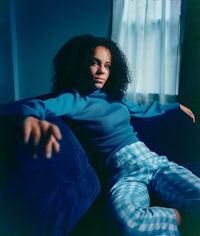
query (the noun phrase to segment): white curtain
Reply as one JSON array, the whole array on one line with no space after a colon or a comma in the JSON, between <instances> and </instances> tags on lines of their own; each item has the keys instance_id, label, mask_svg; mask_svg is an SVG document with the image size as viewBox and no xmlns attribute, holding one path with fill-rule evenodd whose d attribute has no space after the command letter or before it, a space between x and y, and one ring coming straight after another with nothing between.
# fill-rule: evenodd
<instances>
[{"instance_id":1,"label":"white curtain","mask_svg":"<svg viewBox=\"0 0 200 236\"><path fill-rule=\"evenodd\" d=\"M133 80L128 89L127 94L129 99L142 103L148 103L153 100L158 100L162 103L170 102L174 102L178 93L180 58L180 32L181 0L113 0L112 38L112 40L118 43L127 57L132 74Z\"/></svg>"}]
</instances>

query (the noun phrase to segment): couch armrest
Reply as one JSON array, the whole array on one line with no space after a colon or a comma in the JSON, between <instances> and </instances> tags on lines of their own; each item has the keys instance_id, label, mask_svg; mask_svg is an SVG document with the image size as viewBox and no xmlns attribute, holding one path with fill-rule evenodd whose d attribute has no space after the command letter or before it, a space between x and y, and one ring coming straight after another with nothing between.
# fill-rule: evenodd
<instances>
[{"instance_id":1,"label":"couch armrest","mask_svg":"<svg viewBox=\"0 0 200 236\"><path fill-rule=\"evenodd\" d=\"M68 234L79 221L88 209L93 203L100 191L100 186L98 178L96 174L91 166L85 153L78 141L68 126L58 117L49 117L49 120L59 126L62 132L61 149L59 154L54 154L51 159L44 158L44 150L41 144L39 150L39 154L37 159L32 158L31 143L25 148L23 144L22 138L18 128L4 116L0 123L1 136L0 140L1 172L0 199L0 206L1 210L0 219L0 235L10 235L14 236L27 235L35 235L39 236L50 235L58 236Z\"/></svg>"}]
</instances>

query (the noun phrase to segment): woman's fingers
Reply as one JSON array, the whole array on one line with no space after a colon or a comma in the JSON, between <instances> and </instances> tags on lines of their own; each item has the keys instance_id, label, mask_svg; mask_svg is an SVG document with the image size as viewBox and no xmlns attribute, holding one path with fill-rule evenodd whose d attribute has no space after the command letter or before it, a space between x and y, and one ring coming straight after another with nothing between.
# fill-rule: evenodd
<instances>
[{"instance_id":1,"label":"woman's fingers","mask_svg":"<svg viewBox=\"0 0 200 236\"><path fill-rule=\"evenodd\" d=\"M62 137L60 131L60 129L58 128L59 127L47 121L40 121L39 124L41 130L43 135L44 135L44 138L48 138L48 136L52 135L56 138L54 139L60 140Z\"/></svg>"},{"instance_id":2,"label":"woman's fingers","mask_svg":"<svg viewBox=\"0 0 200 236\"><path fill-rule=\"evenodd\" d=\"M25 122L23 127L24 135L24 143L27 144L28 144L29 138L30 138L31 130L31 126L26 123Z\"/></svg>"},{"instance_id":3,"label":"woman's fingers","mask_svg":"<svg viewBox=\"0 0 200 236\"><path fill-rule=\"evenodd\" d=\"M38 146L40 142L42 137L42 133L39 125L34 125L32 128L32 132L34 139L34 147L37 147Z\"/></svg>"},{"instance_id":4,"label":"woman's fingers","mask_svg":"<svg viewBox=\"0 0 200 236\"><path fill-rule=\"evenodd\" d=\"M58 140L61 140L62 138L62 136L59 128L58 127L58 126L51 124L50 128L51 130L52 135Z\"/></svg>"},{"instance_id":5,"label":"woman's fingers","mask_svg":"<svg viewBox=\"0 0 200 236\"><path fill-rule=\"evenodd\" d=\"M60 145L58 141L59 140L62 138L60 130L57 126L47 121L40 121L39 123L40 127L43 137L43 141L45 144L45 155L48 159L49 158L52 156L52 152L55 151L55 152L59 152L60 148Z\"/></svg>"},{"instance_id":6,"label":"woman's fingers","mask_svg":"<svg viewBox=\"0 0 200 236\"><path fill-rule=\"evenodd\" d=\"M53 151L58 152L60 151L60 145L53 135L50 135L50 136L47 143L46 142L45 151L45 155L47 158L51 158L52 154Z\"/></svg>"},{"instance_id":7,"label":"woman's fingers","mask_svg":"<svg viewBox=\"0 0 200 236\"><path fill-rule=\"evenodd\" d=\"M24 122L23 126L24 134L24 143L27 144L30 138L31 134L33 134L34 138L34 145L37 145L39 142L41 137L41 133L39 125L39 120L37 118L31 117L27 117Z\"/></svg>"},{"instance_id":8,"label":"woman's fingers","mask_svg":"<svg viewBox=\"0 0 200 236\"><path fill-rule=\"evenodd\" d=\"M60 145L58 141L59 140L61 140L62 136L60 130L56 125L50 124L49 129L49 133L48 131L49 135L50 135L46 144L46 148L45 153L47 158L50 158L52 155L52 151L59 152L60 150Z\"/></svg>"},{"instance_id":9,"label":"woman's fingers","mask_svg":"<svg viewBox=\"0 0 200 236\"><path fill-rule=\"evenodd\" d=\"M33 135L33 157L37 158L37 155L39 143L44 142L45 144L45 157L50 158L52 154L52 151L59 152L60 148L60 143L59 145L58 139L59 141L62 137L60 130L57 126L47 121L42 121L34 117L27 117L24 122L24 127L23 125L24 133L24 143L27 144L29 140L31 135Z\"/></svg>"},{"instance_id":10,"label":"woman's fingers","mask_svg":"<svg viewBox=\"0 0 200 236\"><path fill-rule=\"evenodd\" d=\"M181 104L180 105L180 109L192 118L192 119L195 124L195 116L193 112L187 107Z\"/></svg>"}]
</instances>

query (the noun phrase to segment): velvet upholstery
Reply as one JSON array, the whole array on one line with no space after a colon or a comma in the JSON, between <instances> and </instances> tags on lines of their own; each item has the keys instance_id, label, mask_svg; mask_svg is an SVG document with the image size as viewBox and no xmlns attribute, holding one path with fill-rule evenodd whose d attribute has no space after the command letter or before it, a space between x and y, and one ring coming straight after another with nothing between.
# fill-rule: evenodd
<instances>
[{"instance_id":1,"label":"velvet upholstery","mask_svg":"<svg viewBox=\"0 0 200 236\"><path fill-rule=\"evenodd\" d=\"M0 142L1 170L0 203L0 235L13 236L23 236L31 235L38 236L53 235L57 236L62 235L67 235L78 222L92 204L100 191L100 185L96 174L90 164L84 151L68 126L58 117L50 117L49 120L58 125L62 131L61 150L59 154L54 154L51 159L45 159L42 145L39 150L38 159L32 158L32 142L25 148L23 142L21 133L18 127L7 117L1 117L0 128L1 138Z\"/></svg>"},{"instance_id":2,"label":"velvet upholstery","mask_svg":"<svg viewBox=\"0 0 200 236\"><path fill-rule=\"evenodd\" d=\"M81 236L106 235L107 229L104 223L103 208L106 193L102 191L100 183L96 173L91 165L85 152L81 145L68 125L61 117L48 117L48 119L60 127L63 137L61 141L61 150L59 154L54 154L52 158L48 160L44 158L43 148L42 144L39 149L39 154L37 159L33 159L31 154L32 140L26 148L23 144L23 140L20 128L16 125L18 117L17 114L21 101L0 107L0 176L0 235L12 236L35 235L39 236L54 235L59 236L64 235ZM178 109L176 109L158 117L131 120L138 135L152 150L165 155L170 159L190 169L200 177L200 126L192 123L191 119Z\"/></svg>"}]
</instances>

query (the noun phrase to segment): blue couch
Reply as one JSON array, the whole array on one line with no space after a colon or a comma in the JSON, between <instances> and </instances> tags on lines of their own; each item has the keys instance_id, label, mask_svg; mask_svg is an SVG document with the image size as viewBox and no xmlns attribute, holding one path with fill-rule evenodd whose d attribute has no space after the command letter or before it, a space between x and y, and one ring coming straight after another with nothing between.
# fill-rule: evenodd
<instances>
[{"instance_id":1,"label":"blue couch","mask_svg":"<svg viewBox=\"0 0 200 236\"><path fill-rule=\"evenodd\" d=\"M75 136L75 132L68 122L62 117L57 117L51 116L47 119L60 127L63 137L61 141L61 151L57 155L55 152L51 159L44 159L44 148L41 144L38 151L39 153L37 160L32 158L32 139L26 148L23 143L23 136L18 121L18 111L20 104L25 101L19 101L0 107L0 169L1 179L0 190L0 235L13 236L52 236L71 235L75 236L94 235L108 235L105 222L104 221L103 208L106 192L100 181L101 177L92 164L87 154L87 147L82 146L82 141ZM167 155L169 159L187 167L197 175L200 176L200 126L192 123L191 119L180 110L176 109L158 117L142 119L135 119L131 121L141 140L143 140L150 148L158 153ZM152 204L159 204L159 199L152 195Z\"/></svg>"}]
</instances>

